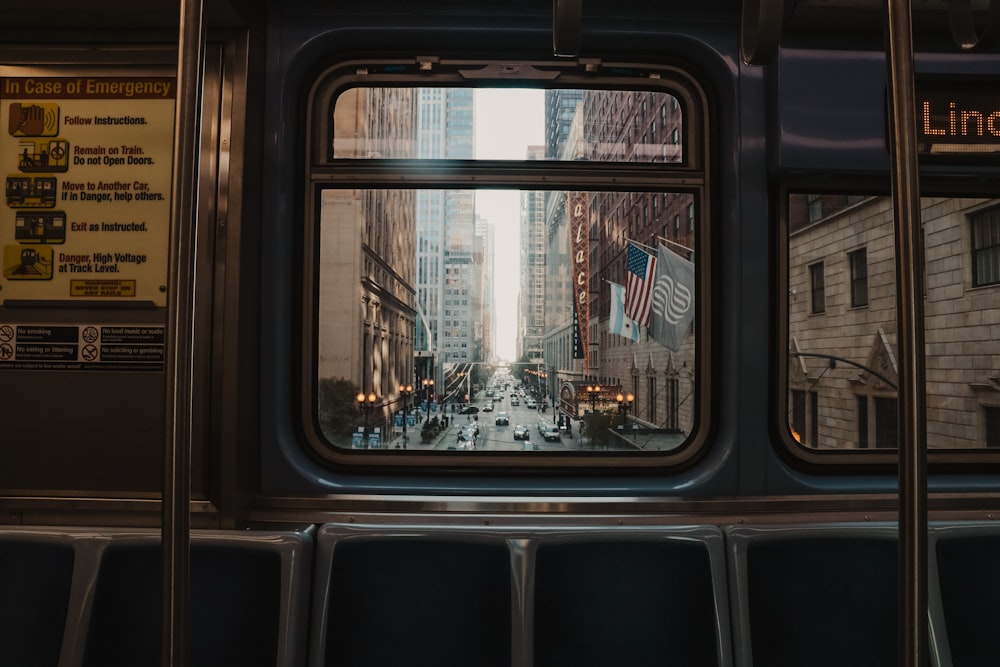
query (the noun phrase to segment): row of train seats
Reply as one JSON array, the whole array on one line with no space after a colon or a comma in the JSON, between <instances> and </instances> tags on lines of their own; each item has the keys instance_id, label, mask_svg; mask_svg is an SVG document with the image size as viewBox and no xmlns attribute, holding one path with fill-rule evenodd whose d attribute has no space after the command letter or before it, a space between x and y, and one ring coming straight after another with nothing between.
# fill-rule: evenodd
<instances>
[{"instance_id":1,"label":"row of train seats","mask_svg":"<svg viewBox=\"0 0 1000 667\"><path fill-rule=\"evenodd\" d=\"M444 525L395 519L393 524L342 523L284 531L194 531L191 538L189 664L195 667L300 667L380 665L477 666L619 665L885 667L897 664L897 534L894 524L845 524L762 526L599 526L567 523L546 528ZM0 526L0 664L21 667L154 667L160 664L161 560L159 532L118 529L29 528ZM995 665L999 652L994 633L1000 610L1000 526L964 524L931 526L929 537L930 658L935 667Z\"/></svg>"}]
</instances>

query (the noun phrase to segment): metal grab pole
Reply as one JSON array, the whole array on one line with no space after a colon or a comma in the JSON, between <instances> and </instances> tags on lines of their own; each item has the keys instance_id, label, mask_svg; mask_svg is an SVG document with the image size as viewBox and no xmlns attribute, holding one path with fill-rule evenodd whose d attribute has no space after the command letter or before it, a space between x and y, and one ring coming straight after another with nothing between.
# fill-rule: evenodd
<instances>
[{"instance_id":1,"label":"metal grab pole","mask_svg":"<svg viewBox=\"0 0 1000 667\"><path fill-rule=\"evenodd\" d=\"M899 449L899 665L917 667L925 664L928 644L927 611L927 556L926 395L922 265L920 260L921 220L917 147L916 109L910 5L909 0L887 0L887 59L889 91L890 139L892 163L892 191L895 221L898 343L900 361L898 398Z\"/></svg>"},{"instance_id":2,"label":"metal grab pole","mask_svg":"<svg viewBox=\"0 0 1000 667\"><path fill-rule=\"evenodd\" d=\"M177 93L175 104L168 281L166 385L166 412L165 457L161 539L163 558L163 602L161 667L184 667L187 661L189 588L191 419L195 274L198 155L201 109L201 78L204 46L203 37L203 0L181 0L178 38Z\"/></svg>"}]
</instances>

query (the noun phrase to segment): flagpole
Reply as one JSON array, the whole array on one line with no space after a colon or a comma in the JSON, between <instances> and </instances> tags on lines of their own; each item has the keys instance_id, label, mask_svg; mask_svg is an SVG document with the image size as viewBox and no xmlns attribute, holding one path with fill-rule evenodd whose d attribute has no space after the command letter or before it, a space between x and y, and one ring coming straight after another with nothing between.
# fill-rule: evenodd
<instances>
[{"instance_id":1,"label":"flagpole","mask_svg":"<svg viewBox=\"0 0 1000 667\"><path fill-rule=\"evenodd\" d=\"M693 249L664 237L655 234L655 238L682 249L693 254L694 250Z\"/></svg>"},{"instance_id":2,"label":"flagpole","mask_svg":"<svg viewBox=\"0 0 1000 667\"><path fill-rule=\"evenodd\" d=\"M655 251L656 249L655 247L647 245L633 239L626 238L627 243L630 243L640 247L651 251Z\"/></svg>"}]
</instances>

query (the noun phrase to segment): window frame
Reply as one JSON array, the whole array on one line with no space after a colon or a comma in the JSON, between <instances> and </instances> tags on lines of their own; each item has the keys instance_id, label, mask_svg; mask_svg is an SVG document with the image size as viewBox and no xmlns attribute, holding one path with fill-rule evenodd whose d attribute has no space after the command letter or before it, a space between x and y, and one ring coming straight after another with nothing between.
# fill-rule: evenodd
<instances>
[{"instance_id":1,"label":"window frame","mask_svg":"<svg viewBox=\"0 0 1000 667\"><path fill-rule=\"evenodd\" d=\"M809 273L810 287L810 315L821 315L826 313L826 300L825 261L821 259L807 264Z\"/></svg>"},{"instance_id":2,"label":"window frame","mask_svg":"<svg viewBox=\"0 0 1000 667\"><path fill-rule=\"evenodd\" d=\"M847 252L849 268L849 285L850 307L855 308L867 307L869 303L868 280L868 270L867 247L862 247ZM856 260L860 258L864 260L860 263Z\"/></svg>"},{"instance_id":3,"label":"window frame","mask_svg":"<svg viewBox=\"0 0 1000 667\"><path fill-rule=\"evenodd\" d=\"M971 255L972 286L977 288L994 286L1000 284L1000 207L993 207L969 214ZM991 245L979 246L977 240L979 236L980 227L983 223L996 228L995 232L997 236L996 242ZM986 281L980 281L980 265L984 256L989 260L991 272L995 274L995 279Z\"/></svg>"},{"instance_id":4,"label":"window frame","mask_svg":"<svg viewBox=\"0 0 1000 667\"><path fill-rule=\"evenodd\" d=\"M709 400L714 372L710 336L713 306L712 254L713 198L710 167L709 100L693 74L678 67L609 63L597 75L585 64L562 61L503 63L469 60L436 60L428 67L410 60L349 61L335 64L315 77L305 102L306 122L303 173L301 307L303 318L300 363L300 415L305 449L326 466L354 469L387 467L452 472L493 474L504 471L536 471L541 467L570 473L582 470L671 469L688 464L705 453L713 405ZM514 189L535 190L693 193L702 225L696 231L699 260L695 269L698 294L694 331L696 336L694 418L689 437L683 446L670 451L596 455L580 452L571 454L483 452L467 453L385 450L353 450L326 444L317 425L317 303L319 272L319 201L323 189L381 188L386 189ZM515 87L667 92L682 109L682 162L563 162L516 160L374 159L333 158L333 107L340 92L354 86L431 88L458 87L514 87L506 72L515 67L530 74ZM615 73L634 72L630 77Z\"/></svg>"},{"instance_id":5,"label":"window frame","mask_svg":"<svg viewBox=\"0 0 1000 667\"><path fill-rule=\"evenodd\" d=\"M771 418L776 437L775 449L780 457L799 469L822 474L852 474L862 471L866 474L893 474L898 462L899 450L879 447L876 431L876 399L898 400L894 388L869 376L869 386L856 386L850 411L853 416L855 437L861 436L852 449L811 449L798 444L790 433L788 412L793 390L802 388L802 379L796 368L799 357L811 355L800 353L797 342L790 331L790 314L803 297L800 281L798 291L792 287L790 261L790 239L796 234L823 220L810 219L806 224L793 226L791 198L798 196L803 203L811 195L846 197L841 211L846 212L875 198L891 201L890 180L873 178L871 173L825 172L821 175L801 173L782 174L773 191L776 198L776 251L779 257L775 274L775 324L778 334L773 341L775 386L779 387ZM994 470L1000 469L1000 451L986 446L985 425L980 421L980 432L969 447L931 448L927 450L927 461L931 471L981 472L985 465ZM966 187L956 187L948 178L942 181L927 177L921 189L921 199L947 198L960 199L998 199L977 183ZM964 260L963 286L967 292L985 289L971 284L972 226L967 212L960 253ZM920 235L921 260L926 264L936 259L927 255L925 222L921 223ZM867 242L869 274L869 302L875 297L872 288L872 247ZM820 260L817 256L801 255L795 264L809 266ZM995 388L970 384L972 390L992 396ZM923 292L926 299L929 272L924 270ZM805 317L815 317L809 303ZM796 206L796 214L802 215L802 207Z\"/></svg>"}]
</instances>

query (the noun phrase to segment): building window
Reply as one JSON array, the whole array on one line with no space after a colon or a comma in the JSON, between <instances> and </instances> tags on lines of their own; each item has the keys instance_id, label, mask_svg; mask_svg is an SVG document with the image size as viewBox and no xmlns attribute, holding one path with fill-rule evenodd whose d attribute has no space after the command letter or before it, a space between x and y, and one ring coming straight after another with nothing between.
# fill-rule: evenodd
<instances>
[{"instance_id":1,"label":"building window","mask_svg":"<svg viewBox=\"0 0 1000 667\"><path fill-rule=\"evenodd\" d=\"M867 396L856 396L857 420L857 425L858 429L857 434L857 446L861 449L866 449L869 447L868 430L868 400Z\"/></svg>"},{"instance_id":2,"label":"building window","mask_svg":"<svg viewBox=\"0 0 1000 667\"><path fill-rule=\"evenodd\" d=\"M880 397L874 397L875 411L875 439L876 447L880 449L893 449L897 447L898 440L897 435L897 402L896 398Z\"/></svg>"},{"instance_id":3,"label":"building window","mask_svg":"<svg viewBox=\"0 0 1000 667\"><path fill-rule=\"evenodd\" d=\"M814 222L822 218L823 209L822 204L822 195L808 195L808 200L807 204L808 208L808 218L809 222Z\"/></svg>"},{"instance_id":4,"label":"building window","mask_svg":"<svg viewBox=\"0 0 1000 667\"><path fill-rule=\"evenodd\" d=\"M985 444L987 448L1000 448L1000 407L988 406L983 407L985 427Z\"/></svg>"},{"instance_id":5,"label":"building window","mask_svg":"<svg viewBox=\"0 0 1000 667\"><path fill-rule=\"evenodd\" d=\"M812 447L817 447L819 434L818 429L818 394L814 391L792 390L792 404L790 410L790 425L794 439L800 444Z\"/></svg>"},{"instance_id":6,"label":"building window","mask_svg":"<svg viewBox=\"0 0 1000 667\"><path fill-rule=\"evenodd\" d=\"M1000 283L1000 207L971 215L972 231L972 245L973 285L977 287Z\"/></svg>"},{"instance_id":7,"label":"building window","mask_svg":"<svg viewBox=\"0 0 1000 667\"><path fill-rule=\"evenodd\" d=\"M665 428L672 429L678 429L680 400L679 396L680 386L679 380L675 378L666 379L666 404L667 412Z\"/></svg>"},{"instance_id":8,"label":"building window","mask_svg":"<svg viewBox=\"0 0 1000 667\"><path fill-rule=\"evenodd\" d=\"M811 313L816 314L825 312L825 289L824 266L823 262L818 262L809 266L811 294Z\"/></svg>"},{"instance_id":9,"label":"building window","mask_svg":"<svg viewBox=\"0 0 1000 667\"><path fill-rule=\"evenodd\" d=\"M850 302L852 307L859 307L868 305L868 277L867 254L866 249L864 248L848 253L850 276Z\"/></svg>"},{"instance_id":10,"label":"building window","mask_svg":"<svg viewBox=\"0 0 1000 667\"><path fill-rule=\"evenodd\" d=\"M649 421L655 424L657 416L656 413L656 406L657 402L656 397L656 381L655 377L648 377L647 382L647 403L649 407Z\"/></svg>"}]
</instances>

